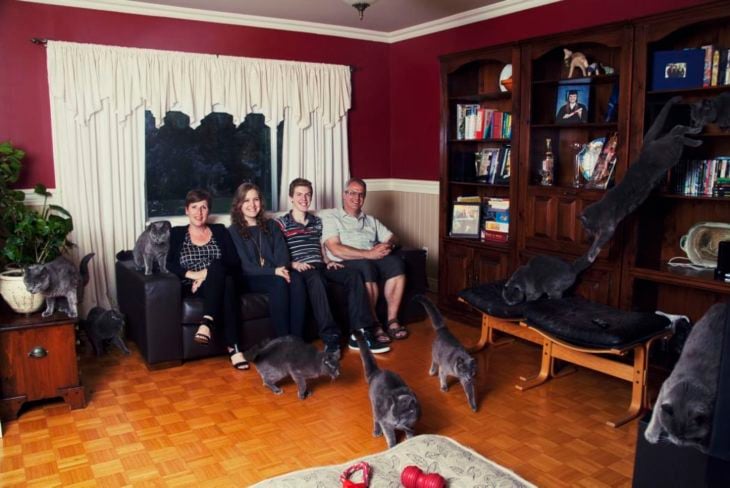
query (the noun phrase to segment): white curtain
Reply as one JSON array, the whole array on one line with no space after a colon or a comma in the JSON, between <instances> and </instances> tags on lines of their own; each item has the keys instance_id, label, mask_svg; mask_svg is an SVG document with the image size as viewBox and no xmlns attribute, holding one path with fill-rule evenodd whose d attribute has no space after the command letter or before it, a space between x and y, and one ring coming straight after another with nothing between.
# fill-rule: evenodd
<instances>
[{"instance_id":1,"label":"white curtain","mask_svg":"<svg viewBox=\"0 0 730 488\"><path fill-rule=\"evenodd\" d=\"M131 248L144 226L144 110L150 110L160 126L167 111L177 110L187 113L194 128L212 111L230 113L237 125L251 112L264 113L268 127L276 127L286 116L282 184L299 175L314 181L321 202L335 202L339 197L344 179L349 175L347 152L346 116L351 100L350 70L344 66L207 55L48 41L47 56L56 183L61 203L73 216L75 229L70 238L77 244L77 258L91 251L97 253L91 265L92 279L85 292L84 310L95 304L107 308L116 305L114 258L117 251ZM309 171L309 165L332 165L326 170ZM296 154L296 150L306 150L307 154ZM297 164L297 170L288 167Z\"/></svg>"}]
</instances>

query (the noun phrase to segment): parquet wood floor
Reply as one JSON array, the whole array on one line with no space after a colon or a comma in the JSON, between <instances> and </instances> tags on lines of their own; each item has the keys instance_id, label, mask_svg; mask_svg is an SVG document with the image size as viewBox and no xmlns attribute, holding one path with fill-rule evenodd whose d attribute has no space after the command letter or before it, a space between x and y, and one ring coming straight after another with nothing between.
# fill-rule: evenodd
<instances>
[{"instance_id":1,"label":"parquet wood floor","mask_svg":"<svg viewBox=\"0 0 730 488\"><path fill-rule=\"evenodd\" d=\"M128 358L115 350L101 359L81 358L81 369L89 400L87 408L71 411L61 400L32 405L22 411L18 420L3 423L5 434L0 441L0 486L110 486L246 486L265 478L306 467L343 462L386 449L384 439L371 437L372 420L359 355L346 349L342 362L342 375L334 383L324 378L312 383L313 395L305 401L298 400L294 383L284 383L284 394L278 397L263 387L256 371L236 372L225 357L194 361L168 370L148 371L134 347ZM520 342L477 354L479 361L479 412L471 413L459 384L453 385L448 393L440 392L437 379L427 375L433 331L428 321L410 325L411 338L397 342L390 353L377 356L380 364L401 374L416 392L422 404L423 415L417 431L450 436L542 487L578 486L583 487L629 486L632 474L637 425L636 421L616 430L603 423L622 414L630 399L629 384L585 369L524 393L513 388L518 376L537 373L540 355L536 346ZM476 341L480 330L449 320L450 329L468 345Z\"/></svg>"}]
</instances>

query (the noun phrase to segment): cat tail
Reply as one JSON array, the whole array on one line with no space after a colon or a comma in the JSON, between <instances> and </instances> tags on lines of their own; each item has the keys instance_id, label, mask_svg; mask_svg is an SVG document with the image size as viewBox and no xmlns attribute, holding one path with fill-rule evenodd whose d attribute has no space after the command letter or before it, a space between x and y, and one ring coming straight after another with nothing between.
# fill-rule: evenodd
<instances>
[{"instance_id":1,"label":"cat tail","mask_svg":"<svg viewBox=\"0 0 730 488\"><path fill-rule=\"evenodd\" d=\"M80 275L82 279L81 285L82 287L87 285L89 281L90 277L88 270L88 264L91 259L96 255L92 252L83 257L79 265Z\"/></svg>"},{"instance_id":2,"label":"cat tail","mask_svg":"<svg viewBox=\"0 0 730 488\"><path fill-rule=\"evenodd\" d=\"M572 264L572 268L575 273L579 274L589 267L591 266L592 262L589 258L588 254L584 254L584 255L576 259Z\"/></svg>"},{"instance_id":3,"label":"cat tail","mask_svg":"<svg viewBox=\"0 0 730 488\"><path fill-rule=\"evenodd\" d=\"M360 332L355 332L354 334L357 342L363 365L364 373L368 384L372 375L379 371L378 365L367 343L362 336Z\"/></svg>"},{"instance_id":4,"label":"cat tail","mask_svg":"<svg viewBox=\"0 0 730 488\"><path fill-rule=\"evenodd\" d=\"M437 330L445 328L445 324L444 317L432 301L426 296L422 294L418 294L413 297L414 301L421 303L428 314L432 322L434 329Z\"/></svg>"}]
</instances>

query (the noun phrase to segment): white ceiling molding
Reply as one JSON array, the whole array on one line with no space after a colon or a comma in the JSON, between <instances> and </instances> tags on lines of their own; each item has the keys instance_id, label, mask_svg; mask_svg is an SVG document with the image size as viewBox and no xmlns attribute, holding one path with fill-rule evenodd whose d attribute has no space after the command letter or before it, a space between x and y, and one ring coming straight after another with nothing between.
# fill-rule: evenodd
<instances>
[{"instance_id":1,"label":"white ceiling molding","mask_svg":"<svg viewBox=\"0 0 730 488\"><path fill-rule=\"evenodd\" d=\"M389 32L355 28L327 24L230 13L182 7L178 7L127 0L19 0L26 2L143 15L272 29L316 34L387 43L394 43L514 13L557 2L562 0L504 0L500 2L403 29ZM37 33L38 37L43 37L43 33Z\"/></svg>"},{"instance_id":2,"label":"white ceiling molding","mask_svg":"<svg viewBox=\"0 0 730 488\"><path fill-rule=\"evenodd\" d=\"M562 0L504 0L497 3L449 16L444 18L384 34L387 38L387 43L394 43L438 32L443 31L502 16L557 2Z\"/></svg>"},{"instance_id":3,"label":"white ceiling molding","mask_svg":"<svg viewBox=\"0 0 730 488\"><path fill-rule=\"evenodd\" d=\"M380 179L365 179L368 192L385 191L394 191L410 193L415 193L439 195L439 181L435 180L422 180L408 179L386 178Z\"/></svg>"}]
</instances>

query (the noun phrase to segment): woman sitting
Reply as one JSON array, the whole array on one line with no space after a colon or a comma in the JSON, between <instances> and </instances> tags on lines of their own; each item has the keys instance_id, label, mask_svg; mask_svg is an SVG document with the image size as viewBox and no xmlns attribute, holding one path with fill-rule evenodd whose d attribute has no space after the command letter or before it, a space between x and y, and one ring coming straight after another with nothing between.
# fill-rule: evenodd
<instances>
[{"instance_id":1,"label":"woman sitting","mask_svg":"<svg viewBox=\"0 0 730 488\"><path fill-rule=\"evenodd\" d=\"M167 258L167 269L182 278L183 293L189 296L196 294L203 297L203 318L194 337L195 342L206 345L210 343L214 326L222 328L233 367L240 370L248 369L249 365L239 348L239 336L237 314L237 293L233 277L238 265L238 258L226 228L221 224L208 224L207 220L211 203L211 196L206 190L192 190L187 193L185 201L185 211L190 223L185 226L176 226L171 229L170 240L170 251Z\"/></svg>"},{"instance_id":2,"label":"woman sitting","mask_svg":"<svg viewBox=\"0 0 730 488\"><path fill-rule=\"evenodd\" d=\"M290 273L288 268L290 261L288 248L280 229L275 222L264 217L264 206L259 188L253 183L243 183L236 191L231 209L231 224L229 231L238 254L243 272L242 284L245 291L269 294L269 305L271 318L278 336L294 335L302 338L306 307L306 292L303 280L299 273Z\"/></svg>"}]
</instances>

